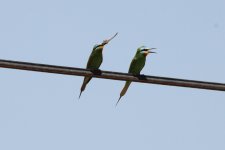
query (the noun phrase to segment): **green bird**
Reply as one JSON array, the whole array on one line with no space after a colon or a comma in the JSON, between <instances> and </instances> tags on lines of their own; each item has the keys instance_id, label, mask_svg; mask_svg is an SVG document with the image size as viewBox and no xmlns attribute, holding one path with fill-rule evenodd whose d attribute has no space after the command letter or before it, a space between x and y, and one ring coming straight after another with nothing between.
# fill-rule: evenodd
<instances>
[{"instance_id":1,"label":"green bird","mask_svg":"<svg viewBox=\"0 0 225 150\"><path fill-rule=\"evenodd\" d=\"M142 46L138 48L136 53L130 65L130 67L128 73L130 73L136 76L139 75L140 75L141 70L142 70L145 65L146 60L146 56L150 53L157 53L150 50L157 49L155 48L148 48L144 46ZM120 96L116 104L116 107L119 102L122 96L124 96L129 87L131 83L131 81L126 81L125 85L120 94Z\"/></svg>"},{"instance_id":2,"label":"green bird","mask_svg":"<svg viewBox=\"0 0 225 150\"><path fill-rule=\"evenodd\" d=\"M117 32L114 36L107 40L105 40L100 44L96 44L93 48L92 52L89 57L87 64L86 69L94 70L98 70L101 64L102 64L103 58L103 54L102 54L104 46L108 44L113 38L117 36L118 33ZM79 99L82 93L85 89L87 84L89 83L92 78L93 77L84 77L83 83L81 87L80 92Z\"/></svg>"}]
</instances>

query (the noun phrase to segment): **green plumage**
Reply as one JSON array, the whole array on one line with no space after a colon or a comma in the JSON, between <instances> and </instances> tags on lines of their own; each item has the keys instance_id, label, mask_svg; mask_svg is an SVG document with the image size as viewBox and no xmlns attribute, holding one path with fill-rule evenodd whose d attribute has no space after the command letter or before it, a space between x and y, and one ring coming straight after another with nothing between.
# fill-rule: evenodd
<instances>
[{"instance_id":1,"label":"green plumage","mask_svg":"<svg viewBox=\"0 0 225 150\"><path fill-rule=\"evenodd\" d=\"M100 45L96 45L96 47L95 45L90 56L89 57L86 68L89 69L98 69L102 63L103 59L103 53L102 55L103 48L104 47Z\"/></svg>"},{"instance_id":2,"label":"green plumage","mask_svg":"<svg viewBox=\"0 0 225 150\"><path fill-rule=\"evenodd\" d=\"M89 57L88 62L86 68L87 69L95 70L99 69L100 65L102 64L103 58L102 52L103 50L104 45L101 44L99 45L94 46L94 47L90 56ZM86 86L92 78L93 77L84 77L83 83L81 87L80 92L79 99L81 95L84 90L85 90Z\"/></svg>"},{"instance_id":3,"label":"green plumage","mask_svg":"<svg viewBox=\"0 0 225 150\"><path fill-rule=\"evenodd\" d=\"M136 53L130 65L128 73L130 73L134 75L139 75L141 71L145 65L146 60L146 56L150 53L155 53L153 52L148 51L152 49L147 48L143 46L138 48ZM117 105L120 100L122 96L124 96L129 87L131 83L131 81L126 81L126 82L123 89L122 90L120 94L120 96L116 104Z\"/></svg>"},{"instance_id":4,"label":"green plumage","mask_svg":"<svg viewBox=\"0 0 225 150\"><path fill-rule=\"evenodd\" d=\"M112 39L116 37L118 33L117 32L114 36L107 40L105 40L100 44L95 45L93 48L91 55L89 57L87 64L86 69L94 70L98 70L100 66L102 63L103 59L103 55L102 53L104 46L108 44ZM85 89L87 84L89 83L92 78L93 77L84 77L83 83L81 87L80 92L79 99L82 93Z\"/></svg>"},{"instance_id":5,"label":"green plumage","mask_svg":"<svg viewBox=\"0 0 225 150\"><path fill-rule=\"evenodd\" d=\"M134 75L139 75L141 71L145 65L146 57L146 55L145 55L139 51L139 48L138 51L132 61L130 65L130 67L128 73L130 73Z\"/></svg>"}]
</instances>

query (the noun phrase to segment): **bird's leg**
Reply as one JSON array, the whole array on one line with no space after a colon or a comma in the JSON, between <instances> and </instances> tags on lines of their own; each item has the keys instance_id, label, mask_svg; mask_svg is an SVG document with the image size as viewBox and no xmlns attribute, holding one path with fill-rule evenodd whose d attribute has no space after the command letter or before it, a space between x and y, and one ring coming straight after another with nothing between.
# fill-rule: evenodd
<instances>
[{"instance_id":1,"label":"bird's leg","mask_svg":"<svg viewBox=\"0 0 225 150\"><path fill-rule=\"evenodd\" d=\"M103 72L99 69L91 69L91 72L95 75L101 75L102 73Z\"/></svg>"},{"instance_id":2,"label":"bird's leg","mask_svg":"<svg viewBox=\"0 0 225 150\"><path fill-rule=\"evenodd\" d=\"M140 80L146 80L146 76L143 74L135 74L134 76L138 78Z\"/></svg>"}]
</instances>

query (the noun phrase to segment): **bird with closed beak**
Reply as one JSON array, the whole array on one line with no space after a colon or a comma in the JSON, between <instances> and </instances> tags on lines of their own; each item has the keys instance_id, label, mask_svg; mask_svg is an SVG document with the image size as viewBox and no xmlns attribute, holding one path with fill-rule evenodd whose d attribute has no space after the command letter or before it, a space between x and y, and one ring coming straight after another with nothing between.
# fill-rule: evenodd
<instances>
[{"instance_id":1,"label":"bird with closed beak","mask_svg":"<svg viewBox=\"0 0 225 150\"><path fill-rule=\"evenodd\" d=\"M89 57L87 64L86 69L95 70L99 69L100 65L102 64L103 58L103 54L102 54L104 46L108 44L113 38L117 36L118 33L117 32L114 36L107 40L105 40L100 44L98 44L94 46L92 51ZM87 84L89 83L92 78L93 77L84 77L83 83L81 87L80 92L79 99L82 93L85 89Z\"/></svg>"}]
</instances>

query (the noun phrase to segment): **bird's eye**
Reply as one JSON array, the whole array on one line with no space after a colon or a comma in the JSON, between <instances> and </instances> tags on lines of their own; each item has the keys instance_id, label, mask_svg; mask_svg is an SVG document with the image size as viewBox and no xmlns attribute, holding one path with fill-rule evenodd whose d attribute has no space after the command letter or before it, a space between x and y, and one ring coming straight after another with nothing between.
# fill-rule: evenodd
<instances>
[{"instance_id":1,"label":"bird's eye","mask_svg":"<svg viewBox=\"0 0 225 150\"><path fill-rule=\"evenodd\" d=\"M95 50L96 49L101 45L95 45L93 49Z\"/></svg>"}]
</instances>

